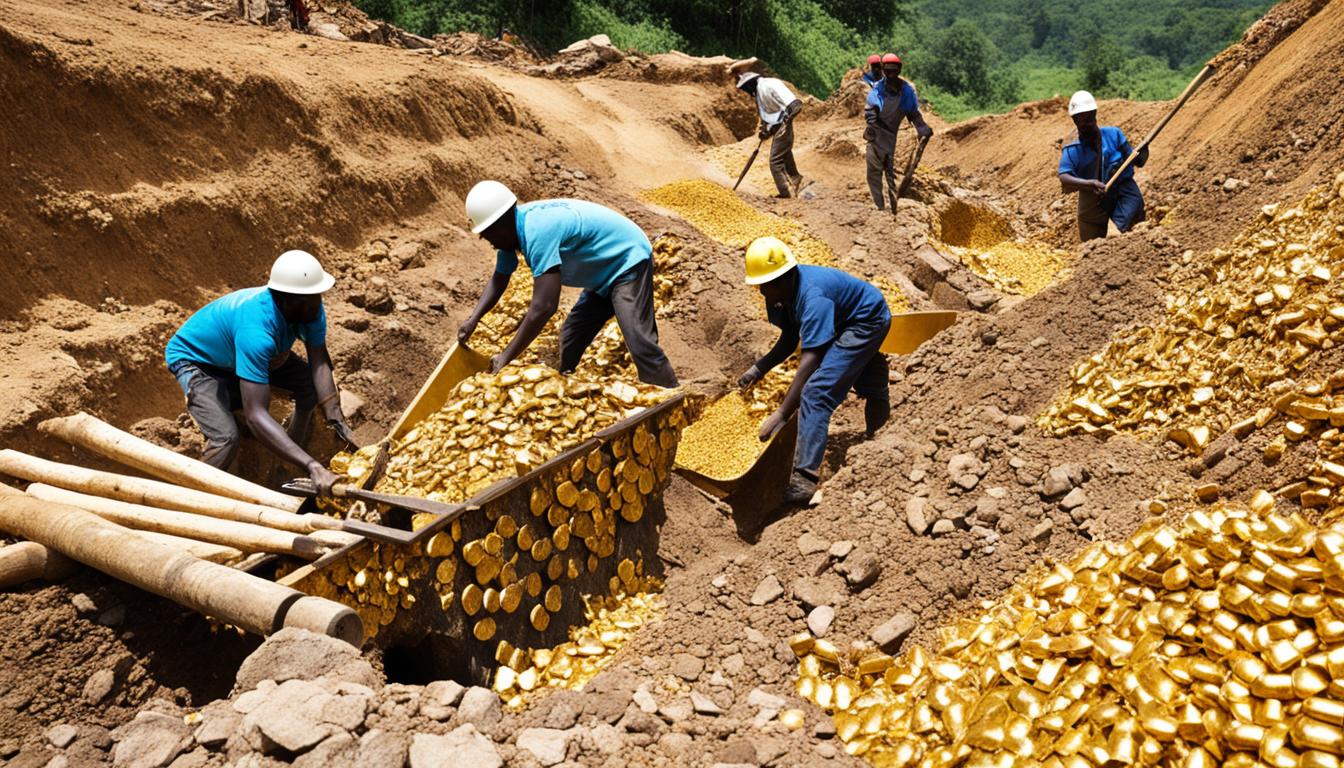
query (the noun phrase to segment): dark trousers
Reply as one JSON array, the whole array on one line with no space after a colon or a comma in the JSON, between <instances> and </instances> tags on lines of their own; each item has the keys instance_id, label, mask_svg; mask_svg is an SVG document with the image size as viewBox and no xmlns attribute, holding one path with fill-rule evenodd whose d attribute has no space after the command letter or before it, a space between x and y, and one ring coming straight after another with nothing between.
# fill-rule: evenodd
<instances>
[{"instance_id":1,"label":"dark trousers","mask_svg":"<svg viewBox=\"0 0 1344 768\"><path fill-rule=\"evenodd\" d=\"M785 119L782 126L773 136L771 144L769 166L780 197L791 197L791 192L790 184L800 176L792 152L794 137L791 119Z\"/></svg>"},{"instance_id":2,"label":"dark trousers","mask_svg":"<svg viewBox=\"0 0 1344 768\"><path fill-rule=\"evenodd\" d=\"M567 373L575 369L585 352L607 321L614 316L636 367L641 381L663 387L672 388L678 386L678 380L665 354L658 345L658 332L654 314L652 262L650 258L626 272L630 277L614 285L607 297L585 289L567 316L560 331L560 371Z\"/></svg>"},{"instance_id":3,"label":"dark trousers","mask_svg":"<svg viewBox=\"0 0 1344 768\"><path fill-rule=\"evenodd\" d=\"M885 181L891 197L895 201L897 186L894 174L894 150L886 151L876 142L868 142L866 150L866 178L869 189L877 210L884 210L883 182Z\"/></svg>"},{"instance_id":4,"label":"dark trousers","mask_svg":"<svg viewBox=\"0 0 1344 768\"><path fill-rule=\"evenodd\" d=\"M861 398L889 401L887 357L879 351L890 327L889 317L885 322L856 325L844 330L826 351L819 367L805 383L801 396L798 439L795 451L795 468L805 470L815 475L820 469L828 436L830 418L852 388Z\"/></svg>"},{"instance_id":5,"label":"dark trousers","mask_svg":"<svg viewBox=\"0 0 1344 768\"><path fill-rule=\"evenodd\" d=\"M241 381L234 371L180 360L169 368L186 396L188 411L206 439L206 446L202 459L206 463L219 469L227 469L236 455L240 442L240 431L234 412L242 408ZM291 427L291 437L297 427L301 432L317 404L310 365L301 356L290 353L281 365L269 371L270 386L289 392L295 403L295 417Z\"/></svg>"},{"instance_id":6,"label":"dark trousers","mask_svg":"<svg viewBox=\"0 0 1344 768\"><path fill-rule=\"evenodd\" d=\"M1104 199L1088 191L1079 191L1078 212L1079 240L1083 242L1107 236L1108 222L1113 221L1120 232L1127 232L1147 217L1141 192L1135 180L1131 177L1114 185Z\"/></svg>"}]
</instances>

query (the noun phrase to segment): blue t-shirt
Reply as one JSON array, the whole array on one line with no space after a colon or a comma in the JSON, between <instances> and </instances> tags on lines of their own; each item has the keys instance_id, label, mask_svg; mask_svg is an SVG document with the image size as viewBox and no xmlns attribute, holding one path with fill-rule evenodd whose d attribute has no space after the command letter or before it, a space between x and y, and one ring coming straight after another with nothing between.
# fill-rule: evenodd
<instances>
[{"instance_id":1,"label":"blue t-shirt","mask_svg":"<svg viewBox=\"0 0 1344 768\"><path fill-rule=\"evenodd\" d=\"M883 80L882 75L875 75L870 71L866 71L861 75L862 82L870 88L875 86Z\"/></svg>"},{"instance_id":2,"label":"blue t-shirt","mask_svg":"<svg viewBox=\"0 0 1344 768\"><path fill-rule=\"evenodd\" d=\"M887 81L885 78L870 89L866 98L866 107L876 108L880 120L889 125L895 125L904 116L919 110L916 88L908 81L898 78L898 94L889 93Z\"/></svg>"},{"instance_id":3,"label":"blue t-shirt","mask_svg":"<svg viewBox=\"0 0 1344 768\"><path fill-rule=\"evenodd\" d=\"M519 204L517 215L517 232L523 256L535 277L559 266L562 285L583 288L604 297L627 271L651 257L652 247L648 238L635 223L613 210L592 202L568 199L555 199ZM497 253L496 272L511 274L518 268L518 254L501 250Z\"/></svg>"},{"instance_id":4,"label":"blue t-shirt","mask_svg":"<svg viewBox=\"0 0 1344 768\"><path fill-rule=\"evenodd\" d=\"M240 379L263 384L269 383L270 362L289 350L297 338L311 345L325 345L326 322L325 309L321 309L316 320L306 324L289 324L284 318L267 288L263 286L235 291L213 301L193 314L171 338L165 350L165 358L169 367L182 360L234 371Z\"/></svg>"},{"instance_id":5,"label":"blue t-shirt","mask_svg":"<svg viewBox=\"0 0 1344 768\"><path fill-rule=\"evenodd\" d=\"M800 264L797 268L799 274L798 289L792 306L766 308L769 322L786 331L797 329L802 349L811 349L825 346L836 340L847 329L856 325L889 322L890 311L881 292L871 284L838 269Z\"/></svg>"},{"instance_id":6,"label":"blue t-shirt","mask_svg":"<svg viewBox=\"0 0 1344 768\"><path fill-rule=\"evenodd\" d=\"M1058 173L1067 174L1083 179L1106 181L1132 151L1131 146L1121 129L1111 126L1100 127L1102 152L1102 173L1097 175L1097 153L1078 139L1064 146L1061 155ZM1117 181L1123 181L1133 177L1135 168L1131 165Z\"/></svg>"}]
</instances>

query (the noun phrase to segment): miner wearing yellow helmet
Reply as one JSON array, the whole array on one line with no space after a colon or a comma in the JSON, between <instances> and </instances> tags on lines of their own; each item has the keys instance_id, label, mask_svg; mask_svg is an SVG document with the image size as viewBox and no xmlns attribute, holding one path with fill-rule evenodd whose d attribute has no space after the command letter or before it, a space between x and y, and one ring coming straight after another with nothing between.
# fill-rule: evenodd
<instances>
[{"instance_id":1,"label":"miner wearing yellow helmet","mask_svg":"<svg viewBox=\"0 0 1344 768\"><path fill-rule=\"evenodd\" d=\"M799 411L799 436L795 452L794 469L785 492L785 503L806 505L814 496L827 440L831 416L852 388L865 401L866 430L870 436L890 418L887 359L879 349L890 327L891 315L883 295L871 284L837 269L799 264L787 245L774 237L762 237L749 244L745 259L746 283L758 287L766 302L768 321L780 329L780 336L773 348L747 370L738 380L739 387L747 388L802 347L795 378L778 409L764 421L758 437L763 441L774 435L795 411Z\"/></svg>"}]
</instances>

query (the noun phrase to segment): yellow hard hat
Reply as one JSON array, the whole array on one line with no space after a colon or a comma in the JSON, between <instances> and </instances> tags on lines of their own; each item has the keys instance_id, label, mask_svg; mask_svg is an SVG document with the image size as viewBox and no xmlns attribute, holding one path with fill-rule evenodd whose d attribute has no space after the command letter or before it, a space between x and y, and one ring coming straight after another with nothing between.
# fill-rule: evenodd
<instances>
[{"instance_id":1,"label":"yellow hard hat","mask_svg":"<svg viewBox=\"0 0 1344 768\"><path fill-rule=\"evenodd\" d=\"M797 266L798 262L788 245L774 237L759 237L748 246L745 257L745 281L747 285L758 285L775 280Z\"/></svg>"}]
</instances>

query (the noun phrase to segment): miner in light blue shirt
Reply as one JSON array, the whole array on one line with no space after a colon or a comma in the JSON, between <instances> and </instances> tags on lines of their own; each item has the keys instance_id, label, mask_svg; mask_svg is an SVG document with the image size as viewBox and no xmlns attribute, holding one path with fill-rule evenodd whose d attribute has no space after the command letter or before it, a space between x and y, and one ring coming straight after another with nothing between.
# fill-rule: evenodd
<instances>
[{"instance_id":1,"label":"miner in light blue shirt","mask_svg":"<svg viewBox=\"0 0 1344 768\"><path fill-rule=\"evenodd\" d=\"M520 203L508 188L496 181L482 181L467 195L466 209L474 231L497 249L495 270L471 315L458 331L459 344L468 341L482 317L496 306L520 265L519 254L533 278L532 302L508 346L492 359L492 369L499 370L527 349L557 310L562 286L582 288L582 293L564 321L560 334L560 371L571 372L607 321L614 316L642 381L668 388L677 386L677 378L659 343L654 313L652 247L646 235L634 222L605 206L581 200L557 199Z\"/></svg>"},{"instance_id":2,"label":"miner in light blue shirt","mask_svg":"<svg viewBox=\"0 0 1344 768\"><path fill-rule=\"evenodd\" d=\"M1126 232L1145 219L1144 201L1134 176L1134 168L1145 166L1148 156L1147 146L1139 151L1134 163L1119 176L1107 192L1106 183L1134 150L1120 128L1097 125L1097 103L1090 93L1079 90L1070 98L1069 113L1077 129L1077 137L1062 148L1058 174L1064 192L1078 192L1078 222L1080 241L1106 237L1109 220L1113 221L1120 232Z\"/></svg>"}]
</instances>

